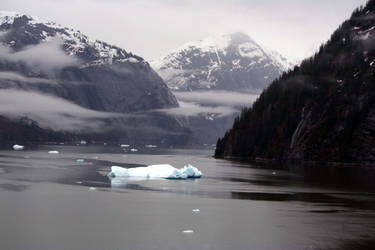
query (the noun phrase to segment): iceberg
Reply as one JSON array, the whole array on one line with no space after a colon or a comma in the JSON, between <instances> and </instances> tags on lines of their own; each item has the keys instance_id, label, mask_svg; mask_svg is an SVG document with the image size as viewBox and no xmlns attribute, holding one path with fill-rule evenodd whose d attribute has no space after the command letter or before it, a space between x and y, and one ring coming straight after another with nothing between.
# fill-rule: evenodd
<instances>
[{"instance_id":1,"label":"iceberg","mask_svg":"<svg viewBox=\"0 0 375 250\"><path fill-rule=\"evenodd\" d=\"M151 165L146 167L126 168L115 166L111 166L111 172L107 175L111 178L120 177L127 177L146 178L144 179L153 178L176 179L198 178L202 177L202 172L196 168L189 164L180 169L178 169L168 164L162 164L160 165Z\"/></svg>"},{"instance_id":2,"label":"iceberg","mask_svg":"<svg viewBox=\"0 0 375 250\"><path fill-rule=\"evenodd\" d=\"M24 146L16 144L14 145L13 146L13 150L19 151L24 149Z\"/></svg>"},{"instance_id":3,"label":"iceberg","mask_svg":"<svg viewBox=\"0 0 375 250\"><path fill-rule=\"evenodd\" d=\"M56 150L52 151L48 151L48 154L59 154L59 151L54 151Z\"/></svg>"}]
</instances>

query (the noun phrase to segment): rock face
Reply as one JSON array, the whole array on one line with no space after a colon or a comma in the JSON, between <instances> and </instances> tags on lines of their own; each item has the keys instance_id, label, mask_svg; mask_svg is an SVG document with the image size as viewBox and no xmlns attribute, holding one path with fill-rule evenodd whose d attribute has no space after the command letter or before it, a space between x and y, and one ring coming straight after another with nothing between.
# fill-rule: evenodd
<instances>
[{"instance_id":1,"label":"rock face","mask_svg":"<svg viewBox=\"0 0 375 250\"><path fill-rule=\"evenodd\" d=\"M375 49L374 45L375 37L375 0L370 0L366 6L355 10L351 18L343 23L333 34L330 40L320 48L319 52L311 58L307 59L299 66L284 74L270 85L261 95L258 101L254 103L253 107L246 110L235 120L233 127L217 144L216 157L269 158L284 160L291 159L322 161L366 163L373 163L375 158L375 84Z\"/></svg>"},{"instance_id":2,"label":"rock face","mask_svg":"<svg viewBox=\"0 0 375 250\"><path fill-rule=\"evenodd\" d=\"M247 35L243 33L233 33L233 34L209 37L200 41L188 43L159 59L151 61L151 65L159 74L164 80L172 91L178 96L179 92L193 92L198 96L204 93L210 92L210 96L214 97L216 92L221 95L226 92L257 95L284 71L293 65L285 58L276 52L270 51L257 43ZM190 116L188 120L193 132L194 140L204 144L212 144L216 142L218 137L222 135L233 124L233 120L240 110L242 105L229 107L237 111L229 115L223 115L213 112L207 112L194 116ZM201 101L194 100L194 103L206 107L216 107L226 105L224 100L207 105L206 100L202 99ZM251 105L251 96L249 96L249 100L246 104Z\"/></svg>"},{"instance_id":3,"label":"rock face","mask_svg":"<svg viewBox=\"0 0 375 250\"><path fill-rule=\"evenodd\" d=\"M148 118L132 119L133 130L137 128L139 122L161 130L168 130L172 133L179 134L187 134L188 130L184 121L162 114L158 115L152 114L152 110L178 107L178 102L165 83L143 58L101 41L92 40L80 32L49 22L43 21L31 16L7 12L0 12L0 88L33 91L62 98L85 108L105 112L115 112L123 114L147 113ZM134 133L122 126L130 123L122 119L109 121L118 129L122 131L117 137L136 137L140 140L145 137L138 133ZM157 140L164 140L162 135L153 134L152 139ZM78 134L86 131L77 131Z\"/></svg>"},{"instance_id":4,"label":"rock face","mask_svg":"<svg viewBox=\"0 0 375 250\"><path fill-rule=\"evenodd\" d=\"M269 83L292 65L288 60L276 52L267 50L253 40L248 35L241 33L234 33L234 34L211 37L195 42L188 43L177 49L166 56L151 62L152 67L158 72L172 90L176 91L213 90L246 91L256 93L264 89Z\"/></svg>"}]
</instances>

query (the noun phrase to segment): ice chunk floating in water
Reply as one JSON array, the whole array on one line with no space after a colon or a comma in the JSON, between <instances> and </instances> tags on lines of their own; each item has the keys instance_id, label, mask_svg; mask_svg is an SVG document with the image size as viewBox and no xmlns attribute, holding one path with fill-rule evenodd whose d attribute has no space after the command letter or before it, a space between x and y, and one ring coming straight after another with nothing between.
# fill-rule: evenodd
<instances>
[{"instance_id":1,"label":"ice chunk floating in water","mask_svg":"<svg viewBox=\"0 0 375 250\"><path fill-rule=\"evenodd\" d=\"M13 149L17 151L25 149L24 148L24 146L16 144L14 146L13 144Z\"/></svg>"},{"instance_id":2,"label":"ice chunk floating in water","mask_svg":"<svg viewBox=\"0 0 375 250\"><path fill-rule=\"evenodd\" d=\"M48 151L48 154L59 154L59 151L54 151L56 150L52 151Z\"/></svg>"},{"instance_id":3,"label":"ice chunk floating in water","mask_svg":"<svg viewBox=\"0 0 375 250\"><path fill-rule=\"evenodd\" d=\"M112 178L117 177L127 177L148 178L154 178L177 179L198 178L202 177L202 173L196 168L189 164L180 169L175 168L168 164L162 164L160 165L151 165L146 167L128 168L124 168L116 166L111 166L111 172L107 175Z\"/></svg>"},{"instance_id":4,"label":"ice chunk floating in water","mask_svg":"<svg viewBox=\"0 0 375 250\"><path fill-rule=\"evenodd\" d=\"M185 234L192 234L195 232L192 230L183 230L182 232Z\"/></svg>"}]
</instances>

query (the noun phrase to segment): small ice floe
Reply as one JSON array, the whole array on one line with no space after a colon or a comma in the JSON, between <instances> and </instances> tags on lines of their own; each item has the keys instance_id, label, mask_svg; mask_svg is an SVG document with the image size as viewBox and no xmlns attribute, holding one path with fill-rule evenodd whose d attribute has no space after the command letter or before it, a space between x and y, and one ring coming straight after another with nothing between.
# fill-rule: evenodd
<instances>
[{"instance_id":1,"label":"small ice floe","mask_svg":"<svg viewBox=\"0 0 375 250\"><path fill-rule=\"evenodd\" d=\"M195 232L192 230L183 230L182 232L185 234L192 234Z\"/></svg>"},{"instance_id":2,"label":"small ice floe","mask_svg":"<svg viewBox=\"0 0 375 250\"><path fill-rule=\"evenodd\" d=\"M95 191L97 189L94 187L89 187L90 192L91 191Z\"/></svg>"},{"instance_id":3,"label":"small ice floe","mask_svg":"<svg viewBox=\"0 0 375 250\"><path fill-rule=\"evenodd\" d=\"M83 159L77 159L76 162L79 163L84 163L86 161Z\"/></svg>"},{"instance_id":4,"label":"small ice floe","mask_svg":"<svg viewBox=\"0 0 375 250\"><path fill-rule=\"evenodd\" d=\"M131 152L138 152L138 149L134 148L130 149Z\"/></svg>"},{"instance_id":5,"label":"small ice floe","mask_svg":"<svg viewBox=\"0 0 375 250\"><path fill-rule=\"evenodd\" d=\"M152 178L177 179L198 178L202 177L202 172L193 166L189 164L180 169L178 169L168 164L163 164L159 165L152 165L145 167L130 168L126 168L115 166L111 166L111 172L107 175L112 178L119 177L128 177L147 178L145 179Z\"/></svg>"},{"instance_id":6,"label":"small ice floe","mask_svg":"<svg viewBox=\"0 0 375 250\"><path fill-rule=\"evenodd\" d=\"M200 209L192 209L192 212L195 213L199 213L200 211Z\"/></svg>"},{"instance_id":7,"label":"small ice floe","mask_svg":"<svg viewBox=\"0 0 375 250\"><path fill-rule=\"evenodd\" d=\"M59 154L59 151L53 150L52 151L48 151L48 154Z\"/></svg>"},{"instance_id":8,"label":"small ice floe","mask_svg":"<svg viewBox=\"0 0 375 250\"><path fill-rule=\"evenodd\" d=\"M16 144L14 145L13 146L13 150L19 151L24 149L24 147L25 146Z\"/></svg>"},{"instance_id":9,"label":"small ice floe","mask_svg":"<svg viewBox=\"0 0 375 250\"><path fill-rule=\"evenodd\" d=\"M131 146L127 144L126 144L121 144L120 147L125 148L127 148Z\"/></svg>"}]
</instances>

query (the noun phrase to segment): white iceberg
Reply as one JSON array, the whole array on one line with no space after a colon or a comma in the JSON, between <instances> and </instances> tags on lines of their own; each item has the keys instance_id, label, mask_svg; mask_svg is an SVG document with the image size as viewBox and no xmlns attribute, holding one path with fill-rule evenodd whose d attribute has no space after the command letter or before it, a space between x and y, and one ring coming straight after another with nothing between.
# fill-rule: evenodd
<instances>
[{"instance_id":1,"label":"white iceberg","mask_svg":"<svg viewBox=\"0 0 375 250\"><path fill-rule=\"evenodd\" d=\"M24 149L24 146L16 144L14 145L13 146L13 150L19 151Z\"/></svg>"},{"instance_id":2,"label":"white iceberg","mask_svg":"<svg viewBox=\"0 0 375 250\"><path fill-rule=\"evenodd\" d=\"M126 168L115 166L111 166L111 172L107 175L112 178L119 177L126 177L147 178L154 178L177 179L198 178L202 177L202 172L196 168L189 164L183 168L178 169L168 164L162 164L160 165L152 165L145 167L130 168Z\"/></svg>"},{"instance_id":3,"label":"white iceberg","mask_svg":"<svg viewBox=\"0 0 375 250\"><path fill-rule=\"evenodd\" d=\"M48 151L48 154L59 154L59 151Z\"/></svg>"}]
</instances>

